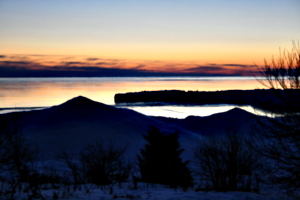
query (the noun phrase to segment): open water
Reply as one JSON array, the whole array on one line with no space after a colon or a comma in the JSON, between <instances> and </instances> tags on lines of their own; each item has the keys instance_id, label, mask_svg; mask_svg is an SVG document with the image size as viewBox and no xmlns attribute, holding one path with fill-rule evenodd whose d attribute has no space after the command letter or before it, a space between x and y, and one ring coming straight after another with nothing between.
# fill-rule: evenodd
<instances>
[{"instance_id":1,"label":"open water","mask_svg":"<svg viewBox=\"0 0 300 200\"><path fill-rule=\"evenodd\" d=\"M240 90L263 88L261 84L257 81L255 77L103 77L99 78L0 78L0 113L4 113L19 110L29 110L33 107L49 107L60 104L70 99L80 95L91 99L100 102L110 105L115 105L114 100L114 94L119 93L161 90L165 90L206 91L229 90L235 89ZM148 115L163 116L180 118L184 118L189 115L207 116L212 114L227 111L237 106L233 105L206 105L204 106L174 106L126 107ZM243 106L242 108L251 112L256 112L249 106Z\"/></svg>"}]
</instances>

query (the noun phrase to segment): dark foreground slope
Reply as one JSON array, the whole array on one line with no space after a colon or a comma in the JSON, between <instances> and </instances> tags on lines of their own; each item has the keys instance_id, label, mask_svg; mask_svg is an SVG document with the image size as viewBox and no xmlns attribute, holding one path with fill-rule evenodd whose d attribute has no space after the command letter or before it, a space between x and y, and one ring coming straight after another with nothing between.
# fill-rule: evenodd
<instances>
[{"instance_id":1,"label":"dark foreground slope","mask_svg":"<svg viewBox=\"0 0 300 200\"><path fill-rule=\"evenodd\" d=\"M175 126L170 125L153 118L128 109L117 108L97 102L91 100L84 97L79 96L64 103L47 109L35 111L13 113L0 115L0 120L5 122L5 119L13 120L17 120L18 126L31 144L38 147L41 151L41 157L44 159L53 159L61 149L67 151L71 152L77 155L80 150L86 145L97 140L102 140L106 143L113 141L119 146L129 146L127 151L129 155L135 155L144 144L143 134L146 134L150 126L155 126L166 132L180 131L182 140L187 140L191 135L188 131L182 130Z\"/></svg>"},{"instance_id":2,"label":"dark foreground slope","mask_svg":"<svg viewBox=\"0 0 300 200\"><path fill-rule=\"evenodd\" d=\"M86 145L97 140L101 140L106 143L113 141L120 146L128 146L127 154L133 158L144 145L143 135L146 134L150 126L155 126L163 131L168 132L179 131L181 144L186 150L183 156L190 156L192 151L201 135L220 133L227 128L232 126L244 124L243 129L248 131L250 124L254 122L253 115L239 109L235 109L227 112L206 117L196 117L190 116L183 120L159 117L150 117L131 110L113 107L79 96L60 105L42 110L4 114L0 115L0 121L11 120L15 120L30 144L39 147L41 154L41 158L45 160L50 160L54 158L61 149L73 153L75 156Z\"/></svg>"}]
</instances>

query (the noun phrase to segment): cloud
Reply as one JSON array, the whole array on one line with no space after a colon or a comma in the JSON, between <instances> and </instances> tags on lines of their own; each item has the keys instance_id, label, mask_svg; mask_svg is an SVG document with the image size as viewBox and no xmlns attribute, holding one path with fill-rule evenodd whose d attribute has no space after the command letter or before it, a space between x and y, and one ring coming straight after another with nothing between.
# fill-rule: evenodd
<instances>
[{"instance_id":1,"label":"cloud","mask_svg":"<svg viewBox=\"0 0 300 200\"><path fill-rule=\"evenodd\" d=\"M0 58L5 58L7 56L4 55L0 55Z\"/></svg>"},{"instance_id":2,"label":"cloud","mask_svg":"<svg viewBox=\"0 0 300 200\"><path fill-rule=\"evenodd\" d=\"M69 75L73 76L75 74L81 73L80 76L89 76L87 77L93 76L97 77L98 76L102 77L103 76L143 76L152 75L156 73L145 71L146 70L134 69L128 69L114 68L110 68L94 66L88 66L80 67L74 66L70 67L62 66L57 66L49 68L49 70L53 71L69 73Z\"/></svg>"},{"instance_id":3,"label":"cloud","mask_svg":"<svg viewBox=\"0 0 300 200\"><path fill-rule=\"evenodd\" d=\"M0 61L0 66L1 64L8 65L26 65L31 64L31 62L19 61Z\"/></svg>"},{"instance_id":4,"label":"cloud","mask_svg":"<svg viewBox=\"0 0 300 200\"><path fill-rule=\"evenodd\" d=\"M74 66L70 67L66 66L61 66L47 67L36 69L29 68L16 66L0 66L0 77L98 77L127 76L145 76L150 75L142 71L133 69L106 68L94 66L94 67L87 66L83 67L78 67Z\"/></svg>"},{"instance_id":5,"label":"cloud","mask_svg":"<svg viewBox=\"0 0 300 200\"><path fill-rule=\"evenodd\" d=\"M210 71L219 71L224 70L224 67L210 66L198 66L198 67L186 69L186 71L195 71L193 72L197 71L201 72Z\"/></svg>"},{"instance_id":6,"label":"cloud","mask_svg":"<svg viewBox=\"0 0 300 200\"><path fill-rule=\"evenodd\" d=\"M76 66L59 66L39 68L35 68L35 69L23 67L0 66L0 77L125 77L134 76L138 77L145 76L143 77L152 76L172 76L177 75L175 76L181 75L177 73L159 72L153 72L145 70L135 69L108 68L93 66L86 66L82 67ZM184 76L187 74L181 74Z\"/></svg>"},{"instance_id":7,"label":"cloud","mask_svg":"<svg viewBox=\"0 0 300 200\"><path fill-rule=\"evenodd\" d=\"M81 65L86 63L83 62L63 62L63 64L70 65Z\"/></svg>"},{"instance_id":8,"label":"cloud","mask_svg":"<svg viewBox=\"0 0 300 200\"><path fill-rule=\"evenodd\" d=\"M199 65L195 67L185 69L184 71L188 73L200 74L211 75L222 75L241 76L250 76L255 74L257 70L254 69L255 65L234 64L228 63L224 64L208 63L210 64L203 65Z\"/></svg>"},{"instance_id":9,"label":"cloud","mask_svg":"<svg viewBox=\"0 0 300 200\"><path fill-rule=\"evenodd\" d=\"M147 65L139 65L137 66L130 69L133 69L135 70L143 68Z\"/></svg>"},{"instance_id":10,"label":"cloud","mask_svg":"<svg viewBox=\"0 0 300 200\"><path fill-rule=\"evenodd\" d=\"M250 65L236 64L222 64L222 66L226 66L239 67L245 68L246 67L257 67L254 65Z\"/></svg>"},{"instance_id":11,"label":"cloud","mask_svg":"<svg viewBox=\"0 0 300 200\"><path fill-rule=\"evenodd\" d=\"M98 58L88 58L85 60L90 61L96 61L100 59Z\"/></svg>"},{"instance_id":12,"label":"cloud","mask_svg":"<svg viewBox=\"0 0 300 200\"><path fill-rule=\"evenodd\" d=\"M71 71L69 72L76 71L101 71L109 69L114 69L112 68L106 68L94 66L95 67L87 66L79 66L81 67L73 66L69 67L65 66L56 66L48 68L50 70L67 71Z\"/></svg>"},{"instance_id":13,"label":"cloud","mask_svg":"<svg viewBox=\"0 0 300 200\"><path fill-rule=\"evenodd\" d=\"M85 61L71 61L65 62L65 61L60 63L60 64L70 66L76 65L77 66L79 65L85 67L85 66L89 66L94 65L103 66L105 65L110 66L118 64L118 63L107 60L106 60L99 62L93 63L86 61L86 58ZM98 61L101 59L94 59L96 62L96 60Z\"/></svg>"},{"instance_id":14,"label":"cloud","mask_svg":"<svg viewBox=\"0 0 300 200\"><path fill-rule=\"evenodd\" d=\"M110 62L98 62L94 64L99 65L114 65L118 63Z\"/></svg>"},{"instance_id":15,"label":"cloud","mask_svg":"<svg viewBox=\"0 0 300 200\"><path fill-rule=\"evenodd\" d=\"M160 72L143 69L141 65L134 68L129 69L113 68L108 68L96 66L55 66L51 67L47 66L30 67L32 68L21 66L0 66L0 77L122 77L135 76L139 77L144 76L213 76L217 76L232 75L236 76L245 74L244 71L238 70L228 71L220 67L216 67L202 66L194 68L190 68L183 72L176 71L172 72Z\"/></svg>"},{"instance_id":16,"label":"cloud","mask_svg":"<svg viewBox=\"0 0 300 200\"><path fill-rule=\"evenodd\" d=\"M105 59L81 56L75 57L55 56L42 56L38 59L33 55L4 55L5 60L0 61L0 77L91 77L134 76L225 76L225 75L229 76L250 75L254 74L256 70L250 67L254 66L235 63L228 63L222 64L210 63L202 65L191 62L183 62L151 61L135 61L116 59Z\"/></svg>"}]
</instances>

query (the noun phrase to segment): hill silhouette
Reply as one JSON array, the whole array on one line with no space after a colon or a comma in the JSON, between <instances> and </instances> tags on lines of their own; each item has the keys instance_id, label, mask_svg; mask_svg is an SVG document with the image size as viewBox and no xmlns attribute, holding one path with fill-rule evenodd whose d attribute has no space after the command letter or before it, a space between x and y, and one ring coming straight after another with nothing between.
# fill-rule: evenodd
<instances>
[{"instance_id":1,"label":"hill silhouette","mask_svg":"<svg viewBox=\"0 0 300 200\"><path fill-rule=\"evenodd\" d=\"M186 150L183 156L189 156L197 143L197 139L203 135L221 133L228 126L232 126L237 124L242 125L244 130L248 129L253 121L254 115L240 109L234 109L227 112L204 117L190 116L184 119L176 119L161 117L153 117L144 115L135 111L123 108L118 108L94 101L82 96L79 96L69 100L62 104L41 110L4 114L0 115L0 120L17 118L20 127L25 136L32 145L37 145L41 152L41 157L44 161L53 159L61 149L74 154L76 157L83 146L96 140L102 140L105 142L115 141L119 146L128 146L127 155L133 158L144 144L143 134L146 134L150 126L156 126L164 132L169 132L180 131L179 140L182 146Z\"/></svg>"},{"instance_id":2,"label":"hill silhouette","mask_svg":"<svg viewBox=\"0 0 300 200\"><path fill-rule=\"evenodd\" d=\"M184 119L179 119L160 117L153 117L167 123L175 125L182 129L187 130L196 134L203 135L207 135L224 134L228 129L233 128L241 132L248 133L258 117L259 119L264 117L259 117L242 109L235 108L223 113L219 113L204 117L196 116L189 116Z\"/></svg>"}]
</instances>

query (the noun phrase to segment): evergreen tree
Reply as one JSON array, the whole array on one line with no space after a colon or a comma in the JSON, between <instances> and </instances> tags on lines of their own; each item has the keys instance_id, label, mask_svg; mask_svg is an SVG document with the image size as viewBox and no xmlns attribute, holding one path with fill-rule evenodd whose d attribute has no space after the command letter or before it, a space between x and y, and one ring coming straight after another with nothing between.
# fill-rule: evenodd
<instances>
[{"instance_id":1,"label":"evergreen tree","mask_svg":"<svg viewBox=\"0 0 300 200\"><path fill-rule=\"evenodd\" d=\"M144 149L142 149L140 155L138 155L139 166L141 175L141 180L145 182L151 183L162 184L167 185L173 188L178 187L178 186L184 188L191 187L193 184L191 173L187 166L188 162L189 161L183 162L179 155L185 150L180 148L180 145L178 141L178 131L171 134L163 134L160 130L155 127L151 127L149 131L148 130L148 135L143 135L147 142Z\"/></svg>"}]
</instances>

